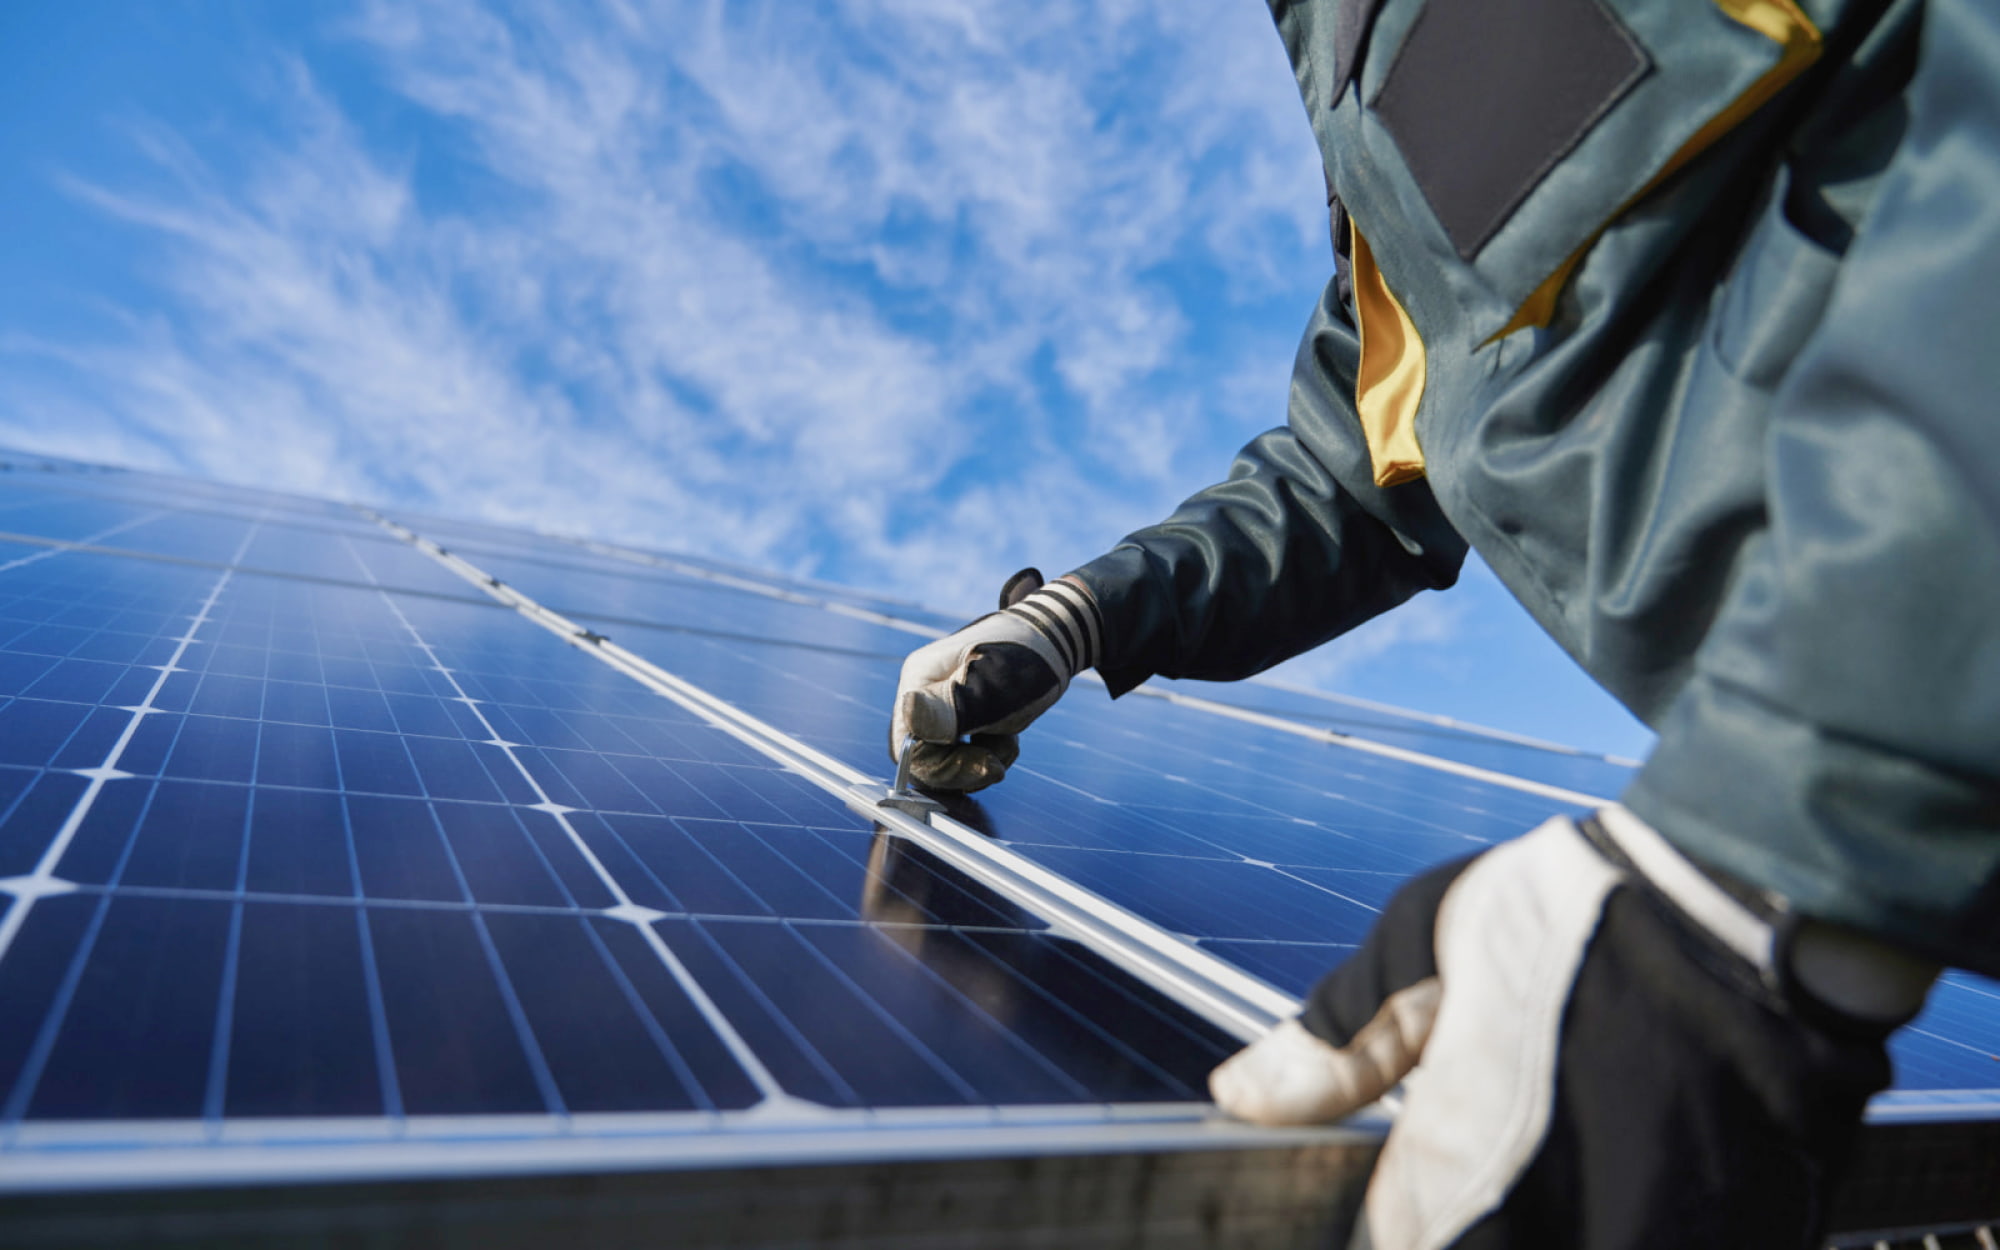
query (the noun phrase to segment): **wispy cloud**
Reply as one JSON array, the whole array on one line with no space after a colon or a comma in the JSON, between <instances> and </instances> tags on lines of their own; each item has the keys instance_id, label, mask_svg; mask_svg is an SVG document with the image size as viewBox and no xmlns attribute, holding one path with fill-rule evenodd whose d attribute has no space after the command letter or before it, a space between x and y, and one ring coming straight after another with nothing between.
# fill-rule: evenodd
<instances>
[{"instance_id":1,"label":"wispy cloud","mask_svg":"<svg viewBox=\"0 0 2000 1250\"><path fill-rule=\"evenodd\" d=\"M10 332L0 394L41 448L505 521L671 545L880 585L948 605L983 601L997 572L1026 561L1061 567L1087 557L1226 467L1229 448L1280 418L1292 340L1325 259L1315 157L1281 54L1259 5L925 3L921 0L489 7L439 0L364 4L297 50L270 49L266 115L198 138L148 123L133 130L145 168L68 184L80 205L153 244L158 302L83 342ZM313 68L318 44L365 52L369 81L333 83Z\"/></svg>"}]
</instances>

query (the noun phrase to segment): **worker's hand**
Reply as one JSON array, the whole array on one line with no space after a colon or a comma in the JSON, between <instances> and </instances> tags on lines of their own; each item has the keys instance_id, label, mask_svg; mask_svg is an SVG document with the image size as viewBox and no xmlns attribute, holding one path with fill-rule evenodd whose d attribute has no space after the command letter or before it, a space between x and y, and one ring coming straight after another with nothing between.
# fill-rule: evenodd
<instances>
[{"instance_id":1,"label":"worker's hand","mask_svg":"<svg viewBox=\"0 0 2000 1250\"><path fill-rule=\"evenodd\" d=\"M896 759L907 736L919 739L910 765L914 780L934 790L975 791L999 781L1019 754L1016 735L1060 697L1075 674L1095 663L1101 651L1101 624L1095 602L1080 582L1066 578L1045 586L1039 573L1029 568L1011 578L1002 592L1000 610L912 653L903 663L890 731L890 755Z\"/></svg>"},{"instance_id":2,"label":"worker's hand","mask_svg":"<svg viewBox=\"0 0 2000 1250\"><path fill-rule=\"evenodd\" d=\"M1214 1071L1210 1089L1225 1112L1264 1124L1322 1123L1354 1112L1403 1084L1402 1104L1372 1177L1355 1243L1383 1250L1448 1246L1817 1246L1819 1223L1869 1096L1889 1083L1885 1037L1918 1009L1938 969L1854 932L1750 907L1710 879L1630 812L1614 806L1579 824L1562 817L1509 844L1419 877L1392 899L1364 947L1316 987L1305 1010Z\"/></svg>"}]
</instances>

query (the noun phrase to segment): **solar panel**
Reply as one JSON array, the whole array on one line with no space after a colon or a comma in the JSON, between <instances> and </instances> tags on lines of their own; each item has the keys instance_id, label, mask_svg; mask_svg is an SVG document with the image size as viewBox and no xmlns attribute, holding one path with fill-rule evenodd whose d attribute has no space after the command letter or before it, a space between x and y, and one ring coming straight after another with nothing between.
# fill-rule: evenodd
<instances>
[{"instance_id":1,"label":"solar panel","mask_svg":"<svg viewBox=\"0 0 2000 1250\"><path fill-rule=\"evenodd\" d=\"M19 463L0 480L0 1020L0 1188L211 1183L628 1166L1156 1149L1367 1151L1374 1131L1268 1132L1217 1122L1202 1101L1206 1071L1359 943L1389 894L1410 874L1616 793L1624 764L1277 687L1172 686L1111 705L1083 687L1036 726L1015 776L928 822L871 806L887 767L884 718L903 653L950 622L894 601L685 557L420 518L409 524L314 501L153 476ZM1954 973L1896 1045L1898 1082L1881 1115L1995 1118L2000 989ZM1311 1177L1355 1174L1351 1152Z\"/></svg>"}]
</instances>

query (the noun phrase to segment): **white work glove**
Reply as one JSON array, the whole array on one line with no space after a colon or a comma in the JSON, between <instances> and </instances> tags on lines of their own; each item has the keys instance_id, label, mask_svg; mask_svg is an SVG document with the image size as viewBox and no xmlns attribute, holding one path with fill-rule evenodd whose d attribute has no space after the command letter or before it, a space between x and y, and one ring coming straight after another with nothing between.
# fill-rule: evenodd
<instances>
[{"instance_id":1,"label":"white work glove","mask_svg":"<svg viewBox=\"0 0 2000 1250\"><path fill-rule=\"evenodd\" d=\"M1615 805L1580 823L1558 817L1518 840L1416 878L1391 900L1363 948L1315 987L1305 1010L1214 1070L1210 1091L1226 1113L1267 1125L1325 1122L1350 1114L1403 1084L1402 1105L1374 1171L1353 1245L1380 1250L1432 1250L1439 1247L1813 1247L1868 1098L1890 1081L1885 1038L1918 1010L1938 968L1863 935L1744 902L1711 879L1629 811Z\"/></svg>"},{"instance_id":2,"label":"white work glove","mask_svg":"<svg viewBox=\"0 0 2000 1250\"><path fill-rule=\"evenodd\" d=\"M1077 672L1094 665L1101 654L1102 626L1095 602L1081 583L1067 577L1044 587L1039 572L1029 568L1011 578L1001 593L1002 609L912 653L903 663L890 731L890 755L898 759L905 739L913 736L919 744L912 754L911 771L914 780L933 790L971 792L998 782L1018 755L1017 734L1057 701Z\"/></svg>"}]
</instances>

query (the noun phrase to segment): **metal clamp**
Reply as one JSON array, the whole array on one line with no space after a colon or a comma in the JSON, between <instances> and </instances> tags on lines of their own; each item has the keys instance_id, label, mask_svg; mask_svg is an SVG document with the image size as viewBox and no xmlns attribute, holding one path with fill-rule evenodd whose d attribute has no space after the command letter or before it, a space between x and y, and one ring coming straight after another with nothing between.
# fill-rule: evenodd
<instances>
[{"instance_id":1,"label":"metal clamp","mask_svg":"<svg viewBox=\"0 0 2000 1250\"><path fill-rule=\"evenodd\" d=\"M918 742L914 737L905 737L900 752L893 786L885 790L880 786L858 785L850 788L849 792L870 806L886 808L906 813L926 822L931 814L944 812L944 806L936 800L917 792L911 788L911 767L913 754Z\"/></svg>"}]
</instances>

